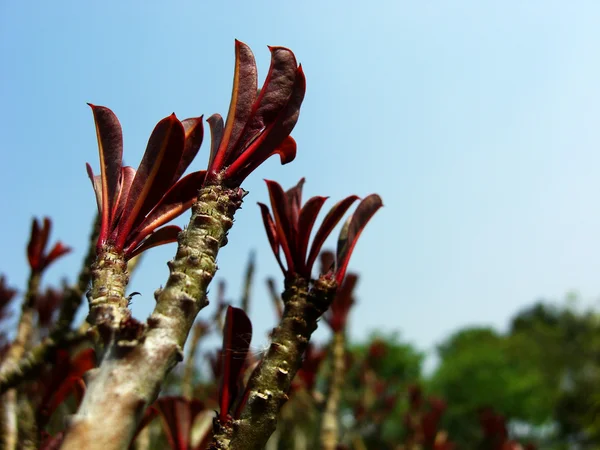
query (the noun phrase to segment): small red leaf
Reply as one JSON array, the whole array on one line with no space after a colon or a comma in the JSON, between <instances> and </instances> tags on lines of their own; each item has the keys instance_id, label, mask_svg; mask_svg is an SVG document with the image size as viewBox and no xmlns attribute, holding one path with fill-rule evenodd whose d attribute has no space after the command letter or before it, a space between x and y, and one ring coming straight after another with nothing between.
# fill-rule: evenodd
<instances>
[{"instance_id":1,"label":"small red leaf","mask_svg":"<svg viewBox=\"0 0 600 450\"><path fill-rule=\"evenodd\" d=\"M361 201L352 215L348 220L342 229L338 241L336 262L336 280L340 285L344 277L345 273L353 250L361 233L369 221L373 216L383 205L382 201L379 195L375 194L371 194Z\"/></svg>"},{"instance_id":2,"label":"small red leaf","mask_svg":"<svg viewBox=\"0 0 600 450\"><path fill-rule=\"evenodd\" d=\"M227 420L227 416L238 395L238 384L241 373L245 363L252 336L252 325L247 315L242 309L229 306L227 310L225 324L223 331L223 336L221 381L219 397L220 409L219 420L224 424Z\"/></svg>"},{"instance_id":3,"label":"small red leaf","mask_svg":"<svg viewBox=\"0 0 600 450\"><path fill-rule=\"evenodd\" d=\"M59 241L54 246L47 256L46 256L44 260L43 268L47 267L59 258L71 252L73 249L64 245Z\"/></svg>"},{"instance_id":4,"label":"small red leaf","mask_svg":"<svg viewBox=\"0 0 600 450\"><path fill-rule=\"evenodd\" d=\"M104 242L108 237L109 232L108 228L112 219L111 214L115 205L121 173L123 146L122 132L120 124L117 118L110 109L104 107L88 104L92 109L95 122L99 151L102 187L102 216L99 242Z\"/></svg>"},{"instance_id":5,"label":"small red leaf","mask_svg":"<svg viewBox=\"0 0 600 450\"><path fill-rule=\"evenodd\" d=\"M312 267L306 266L308 244L313 227L317 217L327 197L322 197L316 196L309 199L301 210L299 215L298 222L297 241L296 246L299 257L303 262L303 269L298 271L301 275L307 279L310 279Z\"/></svg>"},{"instance_id":6,"label":"small red leaf","mask_svg":"<svg viewBox=\"0 0 600 450\"><path fill-rule=\"evenodd\" d=\"M209 124L211 132L211 146L209 159L207 167L212 167L214 160L223 138L224 128L224 123L221 114L214 114L207 119L207 121Z\"/></svg>"},{"instance_id":7,"label":"small red leaf","mask_svg":"<svg viewBox=\"0 0 600 450\"><path fill-rule=\"evenodd\" d=\"M185 144L183 153L178 167L172 181L173 184L182 176L197 154L200 149L203 139L204 134L203 123L203 117L186 119L182 121L185 133Z\"/></svg>"},{"instance_id":8,"label":"small red leaf","mask_svg":"<svg viewBox=\"0 0 600 450\"><path fill-rule=\"evenodd\" d=\"M263 221L270 245L273 252L281 269L285 273L286 271L282 263L279 252L279 242L277 234L277 230L274 222L271 215L268 207L264 203L257 202L260 208Z\"/></svg>"},{"instance_id":9,"label":"small red leaf","mask_svg":"<svg viewBox=\"0 0 600 450\"><path fill-rule=\"evenodd\" d=\"M182 155L185 141L185 130L180 122L174 114L160 121L156 126L151 135L144 155L132 183L123 211L124 223L119 223L118 234L113 235L118 249L123 247L130 231L141 222L146 214L151 210L170 187Z\"/></svg>"},{"instance_id":10,"label":"small red leaf","mask_svg":"<svg viewBox=\"0 0 600 450\"><path fill-rule=\"evenodd\" d=\"M292 246L291 238L291 227L289 209L286 200L286 195L282 188L277 182L270 180L265 180L269 192L270 200L277 229L278 240L286 259L287 268L287 272L295 273L296 267Z\"/></svg>"},{"instance_id":11,"label":"small red leaf","mask_svg":"<svg viewBox=\"0 0 600 450\"><path fill-rule=\"evenodd\" d=\"M138 226L135 233L131 233L127 245L129 247L135 246L149 234L154 230L172 220L180 215L192 206L196 199L200 188L204 180L206 174L205 170L189 174L180 180L173 186L167 192L154 208Z\"/></svg>"},{"instance_id":12,"label":"small red leaf","mask_svg":"<svg viewBox=\"0 0 600 450\"><path fill-rule=\"evenodd\" d=\"M128 197L132 182L135 177L136 171L132 166L126 166L122 168L122 173L119 188L118 200L116 204L115 210L113 213L113 219L112 223L113 227L116 225L117 221L119 221L126 202Z\"/></svg>"},{"instance_id":13,"label":"small red leaf","mask_svg":"<svg viewBox=\"0 0 600 450\"><path fill-rule=\"evenodd\" d=\"M312 244L306 266L307 270L311 272L315 261L325 241L346 212L350 207L359 198L356 196L350 196L335 204L328 213L316 233Z\"/></svg>"},{"instance_id":14,"label":"small red leaf","mask_svg":"<svg viewBox=\"0 0 600 450\"><path fill-rule=\"evenodd\" d=\"M128 260L151 248L169 243L176 242L181 229L180 227L174 225L170 225L159 229L150 234L147 238L134 248L133 247L125 249L125 258Z\"/></svg>"},{"instance_id":15,"label":"small red leaf","mask_svg":"<svg viewBox=\"0 0 600 450\"><path fill-rule=\"evenodd\" d=\"M94 175L93 170L89 163L86 163L86 168L88 176L92 184L96 199L97 203L98 212L101 213L102 211L102 184L101 175Z\"/></svg>"}]
</instances>

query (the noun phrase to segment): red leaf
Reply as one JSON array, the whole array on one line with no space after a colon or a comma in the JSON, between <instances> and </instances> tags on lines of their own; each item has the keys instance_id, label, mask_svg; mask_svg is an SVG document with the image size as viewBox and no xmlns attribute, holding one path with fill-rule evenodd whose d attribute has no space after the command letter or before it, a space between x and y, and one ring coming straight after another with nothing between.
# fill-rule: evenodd
<instances>
[{"instance_id":1,"label":"red leaf","mask_svg":"<svg viewBox=\"0 0 600 450\"><path fill-rule=\"evenodd\" d=\"M312 266L305 265L307 256L308 244L313 227L317 217L327 197L316 196L309 199L300 212L298 223L297 241L296 246L299 256L302 260L304 262L302 270L297 271L308 280L311 276Z\"/></svg>"},{"instance_id":2,"label":"red leaf","mask_svg":"<svg viewBox=\"0 0 600 450\"><path fill-rule=\"evenodd\" d=\"M177 170L172 180L174 184L183 174L195 157L200 149L203 139L204 133L202 119L203 121L203 116L196 118L192 118L183 120L182 123L185 133L185 141L184 150Z\"/></svg>"},{"instance_id":3,"label":"red leaf","mask_svg":"<svg viewBox=\"0 0 600 450\"><path fill-rule=\"evenodd\" d=\"M281 164L287 164L295 158L296 150L296 143L289 135L293 129L298 119L301 105L304 97L306 85L305 79L301 66L294 70L294 83L290 92L282 88L276 95L282 97L287 93L287 101L280 110L276 111L274 107L279 103L273 98L273 104L266 106L264 111L259 110L257 114L262 114L258 122L263 124L261 129L246 137L243 142L244 149L239 158L227 169L226 176L240 182L257 167L268 158L274 154L279 154L281 158ZM291 51L284 49L290 52L294 65L296 61Z\"/></svg>"},{"instance_id":4,"label":"red leaf","mask_svg":"<svg viewBox=\"0 0 600 450\"><path fill-rule=\"evenodd\" d=\"M169 225L155 231L133 249L133 247L125 249L125 258L130 259L151 248L169 243L176 242L181 229L180 227L173 225Z\"/></svg>"},{"instance_id":5,"label":"red leaf","mask_svg":"<svg viewBox=\"0 0 600 450\"><path fill-rule=\"evenodd\" d=\"M47 433L42 431L41 433L42 439L40 445L39 450L58 450L63 442L64 432L60 432L54 437Z\"/></svg>"},{"instance_id":6,"label":"red leaf","mask_svg":"<svg viewBox=\"0 0 600 450\"><path fill-rule=\"evenodd\" d=\"M113 216L112 224L113 228L120 219L126 202L128 197L132 182L135 177L136 171L132 166L126 166L122 168L122 173L119 188L119 192L118 199Z\"/></svg>"},{"instance_id":7,"label":"red leaf","mask_svg":"<svg viewBox=\"0 0 600 450\"><path fill-rule=\"evenodd\" d=\"M277 235L279 239L279 243L286 258L287 272L295 273L295 262L293 258L292 249L293 243L290 243L291 227L289 211L285 193L282 188L277 182L269 180L265 180L269 192L270 200L277 229Z\"/></svg>"},{"instance_id":8,"label":"red leaf","mask_svg":"<svg viewBox=\"0 0 600 450\"><path fill-rule=\"evenodd\" d=\"M207 119L207 121L209 124L211 132L211 146L209 159L207 167L212 167L214 160L218 150L223 138L224 129L224 125L222 117L220 114L214 114Z\"/></svg>"},{"instance_id":9,"label":"red leaf","mask_svg":"<svg viewBox=\"0 0 600 450\"><path fill-rule=\"evenodd\" d=\"M86 168L88 176L92 184L96 199L98 211L101 215L102 211L102 184L101 175L94 175L93 170L89 163L86 163Z\"/></svg>"},{"instance_id":10,"label":"red leaf","mask_svg":"<svg viewBox=\"0 0 600 450\"><path fill-rule=\"evenodd\" d=\"M95 122L99 151L102 186L102 193L101 226L99 242L105 242L108 237L109 232L108 227L112 220L111 213L113 211L116 200L121 172L123 148L122 132L120 124L117 118L110 109L104 107L88 104L92 109Z\"/></svg>"},{"instance_id":11,"label":"red leaf","mask_svg":"<svg viewBox=\"0 0 600 450\"><path fill-rule=\"evenodd\" d=\"M206 408L200 400L189 400L182 397L161 397L153 405L160 413L170 447L174 450L188 450L191 446L191 434L192 426L197 415Z\"/></svg>"},{"instance_id":12,"label":"red leaf","mask_svg":"<svg viewBox=\"0 0 600 450\"><path fill-rule=\"evenodd\" d=\"M367 224L373 216L383 205L382 201L379 195L375 194L371 194L361 201L353 214L348 220L342 229L338 240L337 253L336 281L341 284L345 274L351 255L360 235Z\"/></svg>"},{"instance_id":13,"label":"red leaf","mask_svg":"<svg viewBox=\"0 0 600 450\"><path fill-rule=\"evenodd\" d=\"M239 155L233 153L239 139L251 115L256 98L258 85L256 63L251 49L245 44L237 40L235 42L235 63L234 80L231 101L223 134L218 151L216 153L213 163L208 170L211 177L216 174L229 164L229 160Z\"/></svg>"},{"instance_id":14,"label":"red leaf","mask_svg":"<svg viewBox=\"0 0 600 450\"><path fill-rule=\"evenodd\" d=\"M279 242L277 234L277 230L274 222L271 215L268 207L264 203L257 202L260 208L263 221L270 245L280 267L285 274L285 269L283 266L279 253Z\"/></svg>"},{"instance_id":15,"label":"red leaf","mask_svg":"<svg viewBox=\"0 0 600 450\"><path fill-rule=\"evenodd\" d=\"M43 268L48 267L52 263L62 256L67 254L72 251L72 248L68 247L64 245L59 241L54 246L47 256L44 259L44 263Z\"/></svg>"},{"instance_id":16,"label":"red leaf","mask_svg":"<svg viewBox=\"0 0 600 450\"><path fill-rule=\"evenodd\" d=\"M219 420L224 424L227 420L227 416L238 394L238 382L245 363L251 340L252 334L252 325L246 314L242 309L229 306L227 310L225 324L223 331L222 364L220 392L219 397L220 409Z\"/></svg>"},{"instance_id":17,"label":"red leaf","mask_svg":"<svg viewBox=\"0 0 600 450\"><path fill-rule=\"evenodd\" d=\"M357 196L350 196L335 204L328 213L316 233L312 244L306 266L307 270L311 272L315 261L325 241L346 212L350 207L358 198Z\"/></svg>"},{"instance_id":18,"label":"red leaf","mask_svg":"<svg viewBox=\"0 0 600 450\"><path fill-rule=\"evenodd\" d=\"M167 192L154 208L138 226L135 233L131 233L127 245L129 247L135 246L154 230L172 220L180 215L192 206L196 199L200 188L204 180L206 174L205 170L191 173L180 180L173 186Z\"/></svg>"},{"instance_id":19,"label":"red leaf","mask_svg":"<svg viewBox=\"0 0 600 450\"><path fill-rule=\"evenodd\" d=\"M185 144L185 131L181 123L174 114L160 121L156 126L151 135L144 155L132 183L123 212L124 222L119 224L118 233L113 233L117 248L123 248L130 230L139 224L144 217L156 204L165 193L172 185L173 176L177 170Z\"/></svg>"},{"instance_id":20,"label":"red leaf","mask_svg":"<svg viewBox=\"0 0 600 450\"><path fill-rule=\"evenodd\" d=\"M336 293L330 308L324 318L334 332L342 331L346 326L348 316L351 308L355 302L353 292L359 277L355 274L348 274L343 280Z\"/></svg>"},{"instance_id":21,"label":"red leaf","mask_svg":"<svg viewBox=\"0 0 600 450\"><path fill-rule=\"evenodd\" d=\"M36 268L40 265L41 261L41 257L43 252L43 248L41 246L41 233L40 226L36 217L32 221L32 225L31 229L30 238L27 249L28 258L29 264L32 269Z\"/></svg>"}]
</instances>

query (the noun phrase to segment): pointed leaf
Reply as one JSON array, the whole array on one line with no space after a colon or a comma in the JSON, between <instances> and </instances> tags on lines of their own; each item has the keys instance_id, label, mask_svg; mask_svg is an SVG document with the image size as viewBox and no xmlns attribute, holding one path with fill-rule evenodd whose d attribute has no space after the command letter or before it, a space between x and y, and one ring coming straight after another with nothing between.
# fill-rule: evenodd
<instances>
[{"instance_id":1,"label":"pointed leaf","mask_svg":"<svg viewBox=\"0 0 600 450\"><path fill-rule=\"evenodd\" d=\"M185 171L189 166L199 151L202 143L204 134L203 123L203 116L196 118L192 118L183 120L182 123L185 133L185 141L184 150L178 167L172 181L174 183L179 180Z\"/></svg>"},{"instance_id":2,"label":"pointed leaf","mask_svg":"<svg viewBox=\"0 0 600 450\"><path fill-rule=\"evenodd\" d=\"M319 274L325 274L334 268L335 264L335 256L333 252L328 250L325 250L320 253L320 265Z\"/></svg>"},{"instance_id":3,"label":"pointed leaf","mask_svg":"<svg viewBox=\"0 0 600 450\"><path fill-rule=\"evenodd\" d=\"M150 234L147 238L134 248L133 247L125 249L125 258L128 260L151 248L169 243L176 242L181 229L180 227L174 225L170 225L159 229Z\"/></svg>"},{"instance_id":4,"label":"pointed leaf","mask_svg":"<svg viewBox=\"0 0 600 450\"><path fill-rule=\"evenodd\" d=\"M339 285L342 282L353 250L361 233L371 218L383 205L382 201L379 195L375 194L371 194L361 201L353 214L346 223L341 232L339 237L337 249L337 256L336 279Z\"/></svg>"},{"instance_id":5,"label":"pointed leaf","mask_svg":"<svg viewBox=\"0 0 600 450\"><path fill-rule=\"evenodd\" d=\"M206 171L200 171L191 173L180 180L173 186L169 190L156 206L140 224L128 241L127 247L135 246L155 229L169 222L180 215L192 206L196 199L200 188L205 179Z\"/></svg>"},{"instance_id":6,"label":"pointed leaf","mask_svg":"<svg viewBox=\"0 0 600 450\"><path fill-rule=\"evenodd\" d=\"M315 197L310 198L301 210L298 220L297 242L296 246L299 257L298 258L302 260L303 264L301 275L307 279L309 279L311 275L311 270L306 266L308 246L309 241L312 230L317 217L323 205L328 197L315 196Z\"/></svg>"},{"instance_id":7,"label":"pointed leaf","mask_svg":"<svg viewBox=\"0 0 600 450\"><path fill-rule=\"evenodd\" d=\"M328 213L316 233L312 244L306 266L307 271L311 271L315 261L325 241L330 234L349 208L359 198L356 196L350 196L335 204Z\"/></svg>"},{"instance_id":8,"label":"pointed leaf","mask_svg":"<svg viewBox=\"0 0 600 450\"><path fill-rule=\"evenodd\" d=\"M295 141L289 137L298 119L306 88L304 75L300 66L296 72L296 77L292 91L287 103L270 122L265 122L262 127L247 136L241 144L244 148L243 153L232 164L227 171L228 177L242 180L265 160L276 153L280 155L282 165L290 162L295 158L296 150Z\"/></svg>"},{"instance_id":9,"label":"pointed leaf","mask_svg":"<svg viewBox=\"0 0 600 450\"><path fill-rule=\"evenodd\" d=\"M122 168L122 173L119 188L118 201L117 201L115 210L113 213L113 221L112 219L113 228L120 221L123 210L126 203L133 180L135 178L136 170L130 166L126 166Z\"/></svg>"},{"instance_id":10,"label":"pointed leaf","mask_svg":"<svg viewBox=\"0 0 600 450\"><path fill-rule=\"evenodd\" d=\"M296 186L289 189L285 192L286 198L286 202L288 205L290 216L290 221L295 232L297 234L298 220L299 222L300 211L302 207L302 191L305 181L304 177L299 180Z\"/></svg>"},{"instance_id":11,"label":"pointed leaf","mask_svg":"<svg viewBox=\"0 0 600 450\"><path fill-rule=\"evenodd\" d=\"M283 273L287 272L286 271L282 263L279 252L279 241L277 235L277 230L274 222L271 215L268 207L264 203L257 202L261 210L261 213L264 225L271 248Z\"/></svg>"},{"instance_id":12,"label":"pointed leaf","mask_svg":"<svg viewBox=\"0 0 600 450\"><path fill-rule=\"evenodd\" d=\"M44 261L43 268L47 267L59 258L71 252L72 248L63 245L59 240L45 258Z\"/></svg>"},{"instance_id":13,"label":"pointed leaf","mask_svg":"<svg viewBox=\"0 0 600 450\"><path fill-rule=\"evenodd\" d=\"M292 253L293 249L290 243L291 227L288 207L285 194L282 188L277 182L269 180L265 180L268 189L277 231L278 240L286 259L287 268L286 275L290 273L295 273L295 261L296 255Z\"/></svg>"},{"instance_id":14,"label":"pointed leaf","mask_svg":"<svg viewBox=\"0 0 600 450\"><path fill-rule=\"evenodd\" d=\"M101 213L102 211L102 184L101 175L94 175L93 170L89 163L86 163L86 168L88 176L92 184L94 190L95 196L97 203L98 212Z\"/></svg>"},{"instance_id":15,"label":"pointed leaf","mask_svg":"<svg viewBox=\"0 0 600 450\"><path fill-rule=\"evenodd\" d=\"M224 124L221 115L217 114L214 114L207 119L207 121L209 124L211 132L211 146L209 159L207 167L210 168L212 167L214 160L223 138L224 128Z\"/></svg>"},{"instance_id":16,"label":"pointed leaf","mask_svg":"<svg viewBox=\"0 0 600 450\"><path fill-rule=\"evenodd\" d=\"M254 56L250 48L245 44L236 39L234 81L232 91L232 96L222 140L214 160L214 164L208 168L211 175L217 173L230 163L230 160L238 156L233 154L235 147L250 117L257 94L257 70Z\"/></svg>"},{"instance_id":17,"label":"pointed leaf","mask_svg":"<svg viewBox=\"0 0 600 450\"><path fill-rule=\"evenodd\" d=\"M161 397L153 405L161 415L164 430L170 445L173 450L188 450L191 446L191 436L192 426L196 417L205 407L201 401L197 400L191 400L181 397Z\"/></svg>"},{"instance_id":18,"label":"pointed leaf","mask_svg":"<svg viewBox=\"0 0 600 450\"><path fill-rule=\"evenodd\" d=\"M131 186L126 204L123 211L124 224L119 224L118 235L114 236L117 248L122 248L128 236L129 231L142 221L145 215L149 212L172 185L172 180L181 159L185 141L185 132L181 123L173 113L172 115L160 121L156 126L149 140L146 150Z\"/></svg>"},{"instance_id":19,"label":"pointed leaf","mask_svg":"<svg viewBox=\"0 0 600 450\"><path fill-rule=\"evenodd\" d=\"M36 217L32 221L32 225L30 235L30 237L27 249L28 260L30 265L32 269L38 266L42 251L40 247L40 241L41 235L40 226Z\"/></svg>"},{"instance_id":20,"label":"pointed leaf","mask_svg":"<svg viewBox=\"0 0 600 450\"><path fill-rule=\"evenodd\" d=\"M343 280L343 281L337 290L333 301L329 310L325 315L325 319L331 328L333 332L338 332L343 330L346 326L348 316L351 308L355 304L354 295L354 290L358 280L358 275L350 273Z\"/></svg>"},{"instance_id":21,"label":"pointed leaf","mask_svg":"<svg viewBox=\"0 0 600 450\"><path fill-rule=\"evenodd\" d=\"M223 331L222 364L220 392L219 394L220 410L219 418L222 423L225 422L232 406L238 395L238 383L248 352L252 336L252 326L250 321L246 314L242 309L229 306L227 310L225 324Z\"/></svg>"},{"instance_id":22,"label":"pointed leaf","mask_svg":"<svg viewBox=\"0 0 600 450\"><path fill-rule=\"evenodd\" d=\"M112 219L111 214L115 205L119 181L121 173L123 146L122 132L120 124L117 118L110 109L104 107L88 104L92 109L95 122L99 151L102 186L102 205L101 226L99 242L105 242L108 236L109 230L109 225Z\"/></svg>"}]
</instances>

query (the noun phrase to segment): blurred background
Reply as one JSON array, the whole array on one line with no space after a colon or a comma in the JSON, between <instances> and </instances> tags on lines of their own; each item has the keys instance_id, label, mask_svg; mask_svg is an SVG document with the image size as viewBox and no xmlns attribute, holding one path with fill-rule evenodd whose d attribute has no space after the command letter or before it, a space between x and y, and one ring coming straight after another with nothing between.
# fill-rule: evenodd
<instances>
[{"instance_id":1,"label":"blurred background","mask_svg":"<svg viewBox=\"0 0 600 450\"><path fill-rule=\"evenodd\" d=\"M457 1L449 2L355 1L245 2L0 2L0 207L3 212L0 269L13 285L24 286L27 276L25 248L32 216L51 216L54 222L53 239L59 238L76 250L52 268L46 282L57 285L62 277L77 272L97 206L84 166L87 161L98 171L96 137L88 102L112 108L123 125L126 164L137 165L154 124L174 111L181 118L227 112L232 80L235 37L252 46L262 78L269 68L268 44L290 47L301 62L307 78L307 93L294 137L298 143L297 161L282 167L275 158L256 171L242 187L250 191L220 258L217 279L227 280L226 299L236 302L242 295L244 269L250 252L256 252L256 269L249 314L254 325L253 351L260 352L276 319L264 281L270 275L282 286L282 277L268 245L256 202L268 200L263 178L275 179L287 188L306 176L305 195L330 195L330 204L350 194L380 193L385 205L364 232L351 261L351 270L361 275L347 333L356 353L365 352L375 330L400 356L385 358L386 369L447 399L446 427L457 440L471 436L463 417L486 403L509 418L515 433L572 445L600 436L600 326L598 316L600 249L600 151L600 56L600 3L541 0L493 2ZM145 254L129 288L143 293L132 301L135 316L145 318L154 306L153 291L166 281L173 245ZM205 166L209 147L206 143L192 170ZM320 328L317 343L329 335ZM214 305L200 314L208 318ZM186 224L187 214L176 222Z\"/></svg>"}]
</instances>

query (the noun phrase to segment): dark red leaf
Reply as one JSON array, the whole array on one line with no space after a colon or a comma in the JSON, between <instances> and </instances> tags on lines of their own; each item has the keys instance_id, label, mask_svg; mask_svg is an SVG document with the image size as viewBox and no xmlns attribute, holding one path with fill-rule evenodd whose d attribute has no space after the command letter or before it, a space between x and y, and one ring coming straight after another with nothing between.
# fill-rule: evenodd
<instances>
[{"instance_id":1,"label":"dark red leaf","mask_svg":"<svg viewBox=\"0 0 600 450\"><path fill-rule=\"evenodd\" d=\"M263 221L270 245L280 267L285 274L285 269L283 266L279 253L279 242L277 234L277 230L274 222L271 215L268 207L264 203L257 202L260 208Z\"/></svg>"},{"instance_id":2,"label":"dark red leaf","mask_svg":"<svg viewBox=\"0 0 600 450\"><path fill-rule=\"evenodd\" d=\"M298 223L297 241L296 246L299 256L305 264L307 256L308 244L313 227L317 217L327 197L322 197L316 196L309 199L303 207L300 212ZM304 266L302 271L298 270L301 275L307 279L310 279L312 267L308 266Z\"/></svg>"},{"instance_id":3,"label":"dark red leaf","mask_svg":"<svg viewBox=\"0 0 600 450\"><path fill-rule=\"evenodd\" d=\"M383 205L382 201L379 195L375 194L371 194L361 201L352 215L348 220L342 229L339 236L337 250L336 280L340 285L344 277L351 255L360 235L367 224L372 217Z\"/></svg>"},{"instance_id":4,"label":"dark red leaf","mask_svg":"<svg viewBox=\"0 0 600 450\"><path fill-rule=\"evenodd\" d=\"M102 216L99 242L104 242L108 237L109 232L108 227L112 219L111 214L115 205L121 172L123 148L122 132L120 124L117 118L110 109L104 107L88 104L92 109L95 122L99 151L102 186Z\"/></svg>"},{"instance_id":5,"label":"dark red leaf","mask_svg":"<svg viewBox=\"0 0 600 450\"><path fill-rule=\"evenodd\" d=\"M163 421L164 428L170 447L174 450L187 450L191 448L191 436L192 426L197 415L205 409L204 404L198 400L191 400L181 397L161 397L153 405L159 412Z\"/></svg>"},{"instance_id":6,"label":"dark red leaf","mask_svg":"<svg viewBox=\"0 0 600 450\"><path fill-rule=\"evenodd\" d=\"M125 249L125 255L126 259L130 259L151 248L169 243L176 242L181 229L180 227L173 225L169 225L155 231L134 248L129 248Z\"/></svg>"},{"instance_id":7,"label":"dark red leaf","mask_svg":"<svg viewBox=\"0 0 600 450\"><path fill-rule=\"evenodd\" d=\"M224 130L222 139L212 165L208 169L211 177L223 169L230 163L230 159L233 159L239 155L233 153L240 137L252 112L256 98L258 85L256 63L251 49L245 44L237 40L235 42L235 63L234 80L231 101Z\"/></svg>"},{"instance_id":8,"label":"dark red leaf","mask_svg":"<svg viewBox=\"0 0 600 450\"><path fill-rule=\"evenodd\" d=\"M41 432L42 438L40 445L39 450L58 450L63 442L64 432L61 432L53 436L45 432Z\"/></svg>"},{"instance_id":9,"label":"dark red leaf","mask_svg":"<svg viewBox=\"0 0 600 450\"><path fill-rule=\"evenodd\" d=\"M40 226L36 217L32 221L30 237L27 249L28 258L29 264L32 269L37 268L40 264L41 255L43 251L43 248L41 248L41 233Z\"/></svg>"},{"instance_id":10,"label":"dark red leaf","mask_svg":"<svg viewBox=\"0 0 600 450\"><path fill-rule=\"evenodd\" d=\"M325 274L334 268L335 262L335 257L334 253L328 250L325 250L320 253L320 265L319 274Z\"/></svg>"},{"instance_id":11,"label":"dark red leaf","mask_svg":"<svg viewBox=\"0 0 600 450\"><path fill-rule=\"evenodd\" d=\"M135 246L149 234L154 230L172 220L180 215L192 206L197 197L199 188L202 186L206 173L205 171L199 171L187 175L170 188L164 196L140 224L134 233L131 233L127 245L129 247Z\"/></svg>"},{"instance_id":12,"label":"dark red leaf","mask_svg":"<svg viewBox=\"0 0 600 450\"><path fill-rule=\"evenodd\" d=\"M305 79L301 66L295 70L295 78L293 87L285 107L278 111L278 115L274 118L270 107L263 112L263 127L258 131L244 139L244 150L238 159L227 169L226 176L241 182L252 171L273 154L279 154L281 158L281 164L287 164L295 158L296 150L296 143L289 135L293 129L298 119L301 105L305 94Z\"/></svg>"},{"instance_id":13,"label":"dark red leaf","mask_svg":"<svg viewBox=\"0 0 600 450\"><path fill-rule=\"evenodd\" d=\"M224 423L231 408L238 395L238 384L241 373L245 363L252 336L252 325L246 314L242 309L229 306L227 310L225 324L223 331L222 364L220 392L219 397L220 409L219 420Z\"/></svg>"},{"instance_id":14,"label":"dark red leaf","mask_svg":"<svg viewBox=\"0 0 600 450\"><path fill-rule=\"evenodd\" d=\"M338 288L333 301L329 310L325 315L325 319L331 328L333 332L338 332L343 330L346 326L349 313L351 308L355 304L354 294L354 290L359 277L355 274L348 274Z\"/></svg>"},{"instance_id":15,"label":"dark red leaf","mask_svg":"<svg viewBox=\"0 0 600 450\"><path fill-rule=\"evenodd\" d=\"M72 251L72 248L68 247L64 245L59 241L54 246L47 256L45 258L44 264L44 268L47 267L59 258L67 254Z\"/></svg>"},{"instance_id":16,"label":"dark red leaf","mask_svg":"<svg viewBox=\"0 0 600 450\"><path fill-rule=\"evenodd\" d=\"M185 131L180 121L179 121L174 114L162 120L157 124L150 137L146 150L131 186L123 212L124 223L119 224L117 236L113 235L117 248L123 248L130 230L139 224L146 214L151 210L170 187L175 173L179 165L185 142Z\"/></svg>"},{"instance_id":17,"label":"dark red leaf","mask_svg":"<svg viewBox=\"0 0 600 450\"><path fill-rule=\"evenodd\" d=\"M207 119L207 121L209 124L211 132L211 146L209 159L207 167L212 167L214 160L223 138L224 128L224 123L221 114L214 114Z\"/></svg>"},{"instance_id":18,"label":"dark red leaf","mask_svg":"<svg viewBox=\"0 0 600 450\"><path fill-rule=\"evenodd\" d=\"M307 270L311 271L315 261L325 241L330 234L349 208L359 198L356 196L350 196L335 204L328 213L316 233L312 244L306 265Z\"/></svg>"},{"instance_id":19,"label":"dark red leaf","mask_svg":"<svg viewBox=\"0 0 600 450\"><path fill-rule=\"evenodd\" d=\"M98 212L101 214L102 212L102 182L101 175L94 175L93 170L89 163L86 163L86 168L88 176L92 184L94 191L97 203Z\"/></svg>"},{"instance_id":20,"label":"dark red leaf","mask_svg":"<svg viewBox=\"0 0 600 450\"><path fill-rule=\"evenodd\" d=\"M293 243L290 242L291 229L290 216L285 193L282 188L277 182L270 180L265 180L269 192L270 200L277 229L278 240L286 259L287 268L287 272L295 273L295 266L296 266L292 252L292 247Z\"/></svg>"},{"instance_id":21,"label":"dark red leaf","mask_svg":"<svg viewBox=\"0 0 600 450\"><path fill-rule=\"evenodd\" d=\"M203 139L204 134L203 123L203 117L186 119L182 121L185 133L185 144L183 153L177 170L171 182L174 183L182 176L197 154L200 149Z\"/></svg>"},{"instance_id":22,"label":"dark red leaf","mask_svg":"<svg viewBox=\"0 0 600 450\"><path fill-rule=\"evenodd\" d=\"M122 173L119 188L119 192L118 199L115 210L113 213L113 227L121 217L121 215L128 197L132 182L135 177L136 171L132 166L126 166L122 168Z\"/></svg>"}]
</instances>

